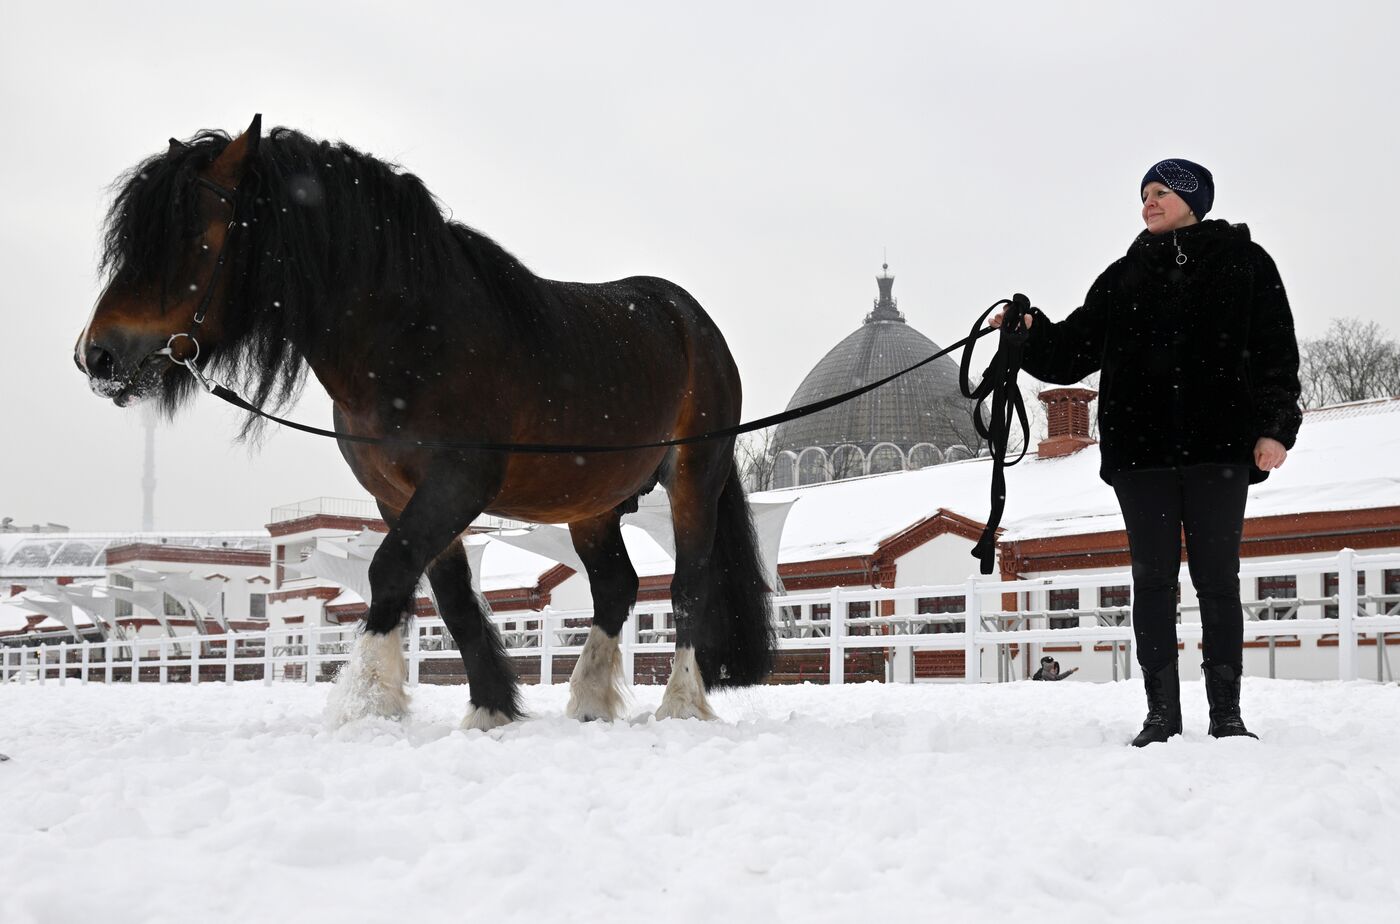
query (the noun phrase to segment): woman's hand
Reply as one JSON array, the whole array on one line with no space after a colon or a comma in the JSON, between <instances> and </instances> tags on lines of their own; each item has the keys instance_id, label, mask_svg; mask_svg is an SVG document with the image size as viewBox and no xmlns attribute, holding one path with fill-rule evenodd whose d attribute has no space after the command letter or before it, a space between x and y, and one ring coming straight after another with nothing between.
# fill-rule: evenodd
<instances>
[{"instance_id":1,"label":"woman's hand","mask_svg":"<svg viewBox=\"0 0 1400 924\"><path fill-rule=\"evenodd\" d=\"M1263 471L1269 471L1281 467L1287 457L1287 449L1279 442L1269 437L1261 437L1257 440L1254 450L1254 460L1256 467Z\"/></svg>"},{"instance_id":2,"label":"woman's hand","mask_svg":"<svg viewBox=\"0 0 1400 924\"><path fill-rule=\"evenodd\" d=\"M998 309L988 320L989 326L996 328L1000 328L1003 318L1005 309ZM1022 316L1025 328L1029 330L1033 323L1033 316L1028 313Z\"/></svg>"}]
</instances>

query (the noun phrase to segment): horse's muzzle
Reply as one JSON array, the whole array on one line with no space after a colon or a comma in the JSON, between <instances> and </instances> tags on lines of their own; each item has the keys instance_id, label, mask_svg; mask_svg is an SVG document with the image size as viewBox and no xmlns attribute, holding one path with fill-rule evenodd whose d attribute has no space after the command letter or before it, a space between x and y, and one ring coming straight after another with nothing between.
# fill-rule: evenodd
<instances>
[{"instance_id":1,"label":"horse's muzzle","mask_svg":"<svg viewBox=\"0 0 1400 924\"><path fill-rule=\"evenodd\" d=\"M96 344L92 344L87 347L80 359L78 349L75 349L74 360L79 369L92 379L105 380L113 377L116 364L115 358L108 350Z\"/></svg>"},{"instance_id":2,"label":"horse's muzzle","mask_svg":"<svg viewBox=\"0 0 1400 924\"><path fill-rule=\"evenodd\" d=\"M90 339L86 344L80 341L74 352L75 365L87 376L90 388L98 396L113 400L118 406L125 407L137 402L158 388L160 379L169 364L157 351L160 347L159 340L143 337L130 338L118 337L123 343L108 343ZM150 344L143 342L148 339L153 340Z\"/></svg>"}]
</instances>

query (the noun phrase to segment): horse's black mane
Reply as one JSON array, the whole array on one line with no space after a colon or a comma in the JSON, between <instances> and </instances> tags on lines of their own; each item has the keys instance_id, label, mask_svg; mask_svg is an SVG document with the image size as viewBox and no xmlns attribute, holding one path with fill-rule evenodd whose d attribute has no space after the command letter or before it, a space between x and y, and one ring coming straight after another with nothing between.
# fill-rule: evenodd
<instances>
[{"instance_id":1,"label":"horse's black mane","mask_svg":"<svg viewBox=\"0 0 1400 924\"><path fill-rule=\"evenodd\" d=\"M207 357L209 366L259 406L284 407L297 396L306 376L305 354L314 349L334 357L345 325L354 324L357 342L388 342L395 332L463 309L462 290L482 291L520 315L522 335L529 336L529 318L544 309L547 296L540 280L489 237L445 218L437 201L417 177L345 144L317 141L288 128L276 128L262 139L237 192L235 235L228 254L229 302L223 307L224 347ZM119 180L105 228L102 267L109 277L142 289L165 306L188 283L182 276L204 226L216 216L200 215L196 179L231 142L227 133L206 130L143 162ZM161 394L162 407L171 412L194 389L191 376L176 376ZM344 315L351 304L378 306L350 318ZM241 435L257 433L259 419L250 415Z\"/></svg>"}]
</instances>

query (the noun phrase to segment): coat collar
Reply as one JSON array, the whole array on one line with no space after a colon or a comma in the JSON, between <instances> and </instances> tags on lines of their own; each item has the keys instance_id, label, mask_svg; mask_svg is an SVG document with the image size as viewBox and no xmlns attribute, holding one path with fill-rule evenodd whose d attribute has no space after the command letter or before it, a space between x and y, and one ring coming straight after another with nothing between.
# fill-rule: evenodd
<instances>
[{"instance_id":1,"label":"coat collar","mask_svg":"<svg viewBox=\"0 0 1400 924\"><path fill-rule=\"evenodd\" d=\"M1158 235L1143 230L1134 240L1127 251L1127 256L1138 261L1157 273L1165 273L1175 278L1190 274L1199 261L1225 248L1250 240L1250 232L1245 224L1233 225L1221 219L1211 219Z\"/></svg>"}]
</instances>

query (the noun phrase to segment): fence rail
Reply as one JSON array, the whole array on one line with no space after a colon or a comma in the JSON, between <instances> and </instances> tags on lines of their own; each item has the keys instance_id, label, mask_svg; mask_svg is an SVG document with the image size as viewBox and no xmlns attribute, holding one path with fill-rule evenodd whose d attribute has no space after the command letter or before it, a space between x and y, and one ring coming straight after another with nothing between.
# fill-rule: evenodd
<instances>
[{"instance_id":1,"label":"fence rail","mask_svg":"<svg viewBox=\"0 0 1400 924\"><path fill-rule=\"evenodd\" d=\"M1127 674L1133 637L1129 606L1060 610L1030 607L1032 595L1052 590L1091 589L1131 585L1129 571L1090 575L1068 575L1009 581L972 578L961 584L899 588L844 588L773 595L781 651L825 651L830 684L844 683L846 653L866 649L963 651L965 681L982 681L982 652L996 652L999 679L1008 679L1006 665L1012 645L1087 643L1114 645L1114 678L1121 650ZM315 682L325 668L347 661L357 626L290 626L251 632L67 642L0 648L0 683L132 682L233 682L238 679ZM1243 565L1241 575L1338 573L1338 592L1335 596L1246 603L1245 639L1271 641L1284 637L1337 637L1337 677L1348 681L1358 677L1360 641L1374 638L1383 661L1387 634L1400 632L1400 594L1358 594L1356 573L1370 569L1400 568L1400 554L1360 555L1348 549L1330 557ZM493 615L511 656L538 659L540 683L552 683L554 659L581 653L592 611L546 609ZM624 672L632 681L638 655L671 653L675 648L669 601L637 604L621 638ZM410 684L418 684L423 663L460 658L440 617L410 620L404 642ZM926 598L962 599L962 611L936 613L880 612ZM1180 641L1201 639L1199 622L1182 622L1177 628ZM1336 618L1298 618L1298 612L1336 607ZM1051 620L1079 620L1075 627L1051 628ZM1014 607L1003 606L1008 594L1017 601Z\"/></svg>"}]
</instances>

